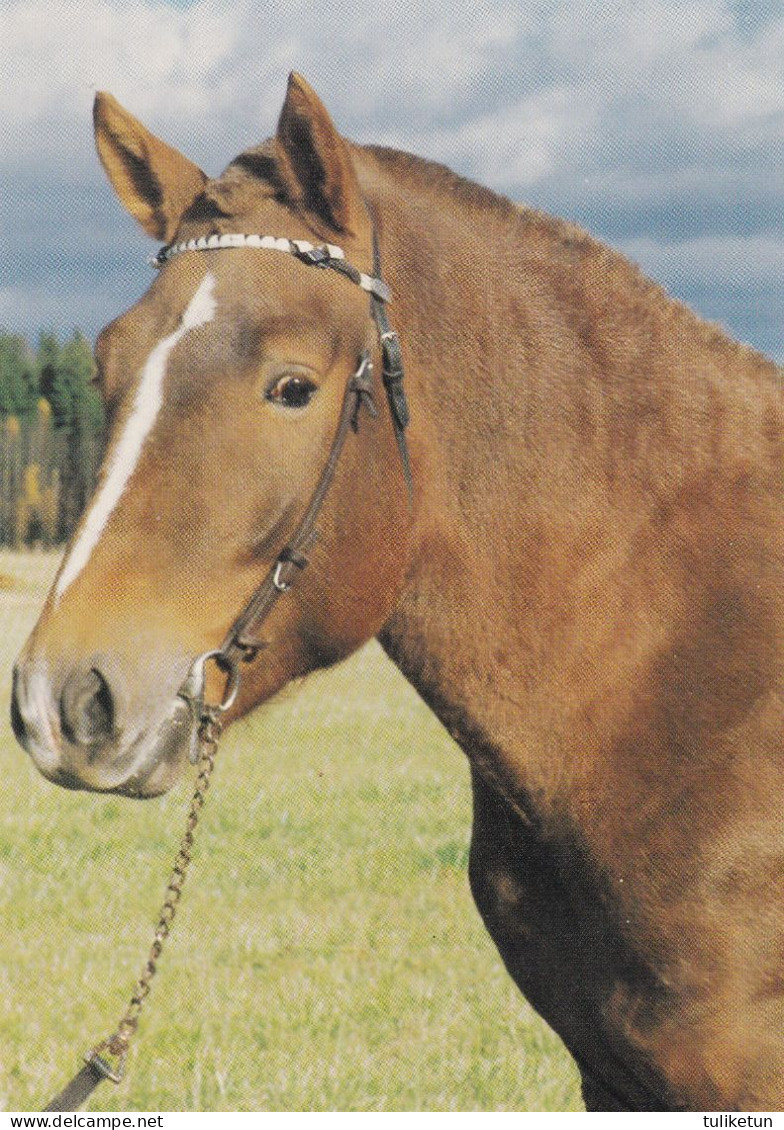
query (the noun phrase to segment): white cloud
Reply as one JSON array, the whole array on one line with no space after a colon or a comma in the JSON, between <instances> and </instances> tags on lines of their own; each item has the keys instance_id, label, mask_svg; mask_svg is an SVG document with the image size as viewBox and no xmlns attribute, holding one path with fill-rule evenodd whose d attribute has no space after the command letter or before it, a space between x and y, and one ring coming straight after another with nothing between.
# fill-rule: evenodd
<instances>
[{"instance_id":1,"label":"white cloud","mask_svg":"<svg viewBox=\"0 0 784 1130\"><path fill-rule=\"evenodd\" d=\"M358 140L394 144L437 159L506 193L571 214L613 241L648 249L647 268L676 278L665 256L649 249L732 236L756 241L744 278L760 295L767 247L775 259L772 216L784 214L784 179L778 175L784 124L784 13L775 5L750 21L733 0L525 0L399 0L393 5L351 0L260 5L252 0L201 0L183 8L157 0L0 0L0 35L6 48L0 66L0 243L23 272L18 284L43 313L57 307L56 287L47 290L44 265L50 246L70 241L74 268L97 278L94 308L104 310L107 261L96 258L129 240L130 224L108 205L92 146L90 111L94 89L109 89L150 127L214 173L240 150L274 131L289 69L299 69L312 81L343 131ZM688 253L721 288L719 261L695 246ZM75 254L77 238L94 242L95 258L80 264ZM689 228L676 236L656 232L660 224ZM12 320L12 299L0 316ZM36 277L24 276L37 257Z\"/></svg>"},{"instance_id":2,"label":"white cloud","mask_svg":"<svg viewBox=\"0 0 784 1130\"><path fill-rule=\"evenodd\" d=\"M9 0L0 16L3 41L11 46L0 65L0 133L15 144L3 146L1 159L58 162L85 148L93 90L106 87L157 130L194 142L202 159L211 143L225 160L224 144L251 144L273 130L289 68L301 69L311 78L346 131L370 141L369 129L437 151L440 158L489 168L509 186L559 168L566 171L605 151L601 137L672 128L677 135L736 134L735 145L751 129L780 124L784 113L784 16L741 39L726 0L646 0L630 5L582 0L554 3L485 0L481 3L405 0L385 8L355 1L316 8L302 0L263 11L249 0L204 0L185 8L141 0ZM471 147L484 141L488 155L477 163ZM495 137L502 152L493 155L487 141Z\"/></svg>"},{"instance_id":3,"label":"white cloud","mask_svg":"<svg viewBox=\"0 0 784 1130\"><path fill-rule=\"evenodd\" d=\"M458 168L475 179L498 188L519 191L562 169L572 151L593 128L595 117L593 107L579 104L570 88L562 86L535 93L513 104L506 104L502 117L497 110L489 110L452 123L441 125L420 124L415 128L403 125L388 129L384 141L397 147L413 149L417 152Z\"/></svg>"},{"instance_id":4,"label":"white cloud","mask_svg":"<svg viewBox=\"0 0 784 1130\"><path fill-rule=\"evenodd\" d=\"M2 158L6 165L13 161L59 166L85 148L84 139L89 137L90 109L95 90L107 87L132 104L136 113L189 124L208 112L212 96L211 88L221 66L225 66L234 46L233 25L210 3L188 10L177 10L136 0L106 3L102 0L10 0L0 15L1 36L8 48L0 65L0 131L3 137Z\"/></svg>"}]
</instances>

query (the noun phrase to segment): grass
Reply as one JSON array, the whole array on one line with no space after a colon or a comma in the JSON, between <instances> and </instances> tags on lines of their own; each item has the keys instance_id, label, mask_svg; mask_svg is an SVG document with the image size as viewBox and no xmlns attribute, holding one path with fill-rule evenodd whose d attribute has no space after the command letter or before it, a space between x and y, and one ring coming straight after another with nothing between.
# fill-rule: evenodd
<instances>
[{"instance_id":1,"label":"grass","mask_svg":"<svg viewBox=\"0 0 784 1130\"><path fill-rule=\"evenodd\" d=\"M181 911L162 960L121 1087L104 1084L91 1103L98 1110L451 1111L564 1111L581 1109L576 1071L558 1039L525 1003L506 974L471 902L466 875L470 817L468 775L463 756L376 645L370 645L338 669L311 678L226 734ZM37 1110L74 1073L84 1049L113 1030L140 970L184 818L191 778L165 797L143 803L57 789L43 781L14 742L6 720L11 663L31 627L56 563L50 555L0 554L0 630L5 640L0 665L0 740L4 784L0 809L0 1000L0 1110Z\"/></svg>"}]
</instances>

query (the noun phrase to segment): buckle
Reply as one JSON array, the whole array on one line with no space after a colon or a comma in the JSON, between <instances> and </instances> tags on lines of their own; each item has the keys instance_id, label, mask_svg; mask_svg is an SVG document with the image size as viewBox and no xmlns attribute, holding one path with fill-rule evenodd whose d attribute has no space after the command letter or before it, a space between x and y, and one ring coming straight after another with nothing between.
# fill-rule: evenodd
<instances>
[{"instance_id":1,"label":"buckle","mask_svg":"<svg viewBox=\"0 0 784 1130\"><path fill-rule=\"evenodd\" d=\"M190 715L191 727L190 731L188 757L191 764L197 764L200 756L200 726L205 717L222 715L230 709L238 695L240 683L240 674L235 662L220 649L213 649L199 656L193 661L185 680L177 694L177 699L186 702ZM214 661L219 670L227 677L221 700L217 703L207 703L205 699L206 666L209 661Z\"/></svg>"},{"instance_id":2,"label":"buckle","mask_svg":"<svg viewBox=\"0 0 784 1130\"><path fill-rule=\"evenodd\" d=\"M316 266L326 266L332 258L328 250L322 247L314 247L307 250L298 250L294 253L306 264Z\"/></svg>"},{"instance_id":3,"label":"buckle","mask_svg":"<svg viewBox=\"0 0 784 1130\"><path fill-rule=\"evenodd\" d=\"M101 1042L84 1056L84 1061L88 1064L102 1077L116 1084L120 1083L124 1076L128 1052L128 1041L117 1034ZM114 1065L106 1056L111 1056L117 1061Z\"/></svg>"},{"instance_id":4,"label":"buckle","mask_svg":"<svg viewBox=\"0 0 784 1130\"><path fill-rule=\"evenodd\" d=\"M378 277L372 277L371 280L370 292L376 299L384 303L390 302L392 296L390 287L384 280Z\"/></svg>"},{"instance_id":5,"label":"buckle","mask_svg":"<svg viewBox=\"0 0 784 1130\"><path fill-rule=\"evenodd\" d=\"M272 583L275 589L281 593L288 591L291 587L293 580L284 580L283 571L288 564L304 571L309 562L305 554L292 549L290 546L286 546L278 556L272 578Z\"/></svg>"}]
</instances>

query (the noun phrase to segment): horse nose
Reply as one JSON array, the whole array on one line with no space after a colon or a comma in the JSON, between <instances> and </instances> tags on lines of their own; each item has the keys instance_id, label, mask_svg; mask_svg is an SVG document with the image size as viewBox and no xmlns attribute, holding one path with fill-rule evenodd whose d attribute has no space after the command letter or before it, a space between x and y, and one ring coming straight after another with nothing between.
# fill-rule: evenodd
<instances>
[{"instance_id":1,"label":"horse nose","mask_svg":"<svg viewBox=\"0 0 784 1130\"><path fill-rule=\"evenodd\" d=\"M12 690L10 708L10 718L13 732L17 740L21 745L26 746L27 727L20 703L20 675L18 667L14 665L12 680Z\"/></svg>"},{"instance_id":2,"label":"horse nose","mask_svg":"<svg viewBox=\"0 0 784 1130\"><path fill-rule=\"evenodd\" d=\"M50 770L57 760L57 735L58 724L56 703L46 674L40 667L23 661L14 666L10 711L10 718L13 731L18 743L38 761L42 760Z\"/></svg>"},{"instance_id":3,"label":"horse nose","mask_svg":"<svg viewBox=\"0 0 784 1130\"><path fill-rule=\"evenodd\" d=\"M192 740L193 716L188 704L176 693L182 681L182 660L172 676L168 673L173 664L167 655L165 667L152 662L147 680L139 688L127 677L128 663L125 656L106 652L50 658L45 652L28 650L21 655L14 673L11 708L11 720L16 737L45 778L63 787L150 797L169 787L187 754ZM142 705L149 706L152 716L149 721Z\"/></svg>"},{"instance_id":4,"label":"horse nose","mask_svg":"<svg viewBox=\"0 0 784 1130\"><path fill-rule=\"evenodd\" d=\"M113 736L115 728L115 700L108 682L102 673L95 667L72 671L63 685L60 700L60 722L63 735L73 745L88 747L102 744Z\"/></svg>"}]
</instances>

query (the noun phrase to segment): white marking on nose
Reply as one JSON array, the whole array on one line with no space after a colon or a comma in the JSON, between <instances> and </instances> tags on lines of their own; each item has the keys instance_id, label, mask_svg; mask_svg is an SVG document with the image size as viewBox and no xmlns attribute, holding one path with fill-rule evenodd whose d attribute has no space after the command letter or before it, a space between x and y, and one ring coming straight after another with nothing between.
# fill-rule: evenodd
<instances>
[{"instance_id":1,"label":"white marking on nose","mask_svg":"<svg viewBox=\"0 0 784 1130\"><path fill-rule=\"evenodd\" d=\"M143 368L131 414L113 451L106 475L85 517L80 532L65 561L55 586L55 604L84 568L100 538L108 520L124 491L139 460L144 444L154 425L163 403L163 385L169 356L180 340L191 330L207 323L213 319L217 307L214 297L215 277L209 272L202 281L188 305L176 330L160 341L151 352Z\"/></svg>"},{"instance_id":2,"label":"white marking on nose","mask_svg":"<svg viewBox=\"0 0 784 1130\"><path fill-rule=\"evenodd\" d=\"M53 772L59 765L59 723L51 695L51 684L45 663L35 662L20 671L16 684L18 708L26 727L21 742L43 773Z\"/></svg>"}]
</instances>

